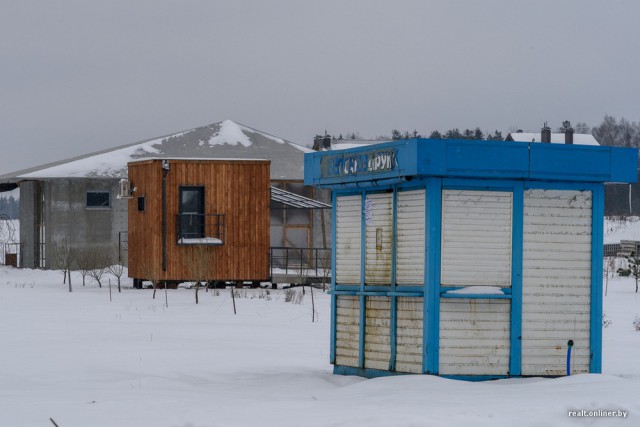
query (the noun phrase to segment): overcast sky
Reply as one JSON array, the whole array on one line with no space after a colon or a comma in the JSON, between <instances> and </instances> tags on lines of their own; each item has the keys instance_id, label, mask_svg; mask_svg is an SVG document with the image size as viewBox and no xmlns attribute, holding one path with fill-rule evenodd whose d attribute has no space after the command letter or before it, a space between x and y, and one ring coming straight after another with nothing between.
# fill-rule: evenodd
<instances>
[{"instance_id":1,"label":"overcast sky","mask_svg":"<svg viewBox=\"0 0 640 427\"><path fill-rule=\"evenodd\" d=\"M341 0L223 1L23 1L0 0L0 175L19 169L229 119L307 146L316 133L358 133L367 138L390 133L391 129L429 131L480 126L484 130L538 130L546 120L555 128L564 120L597 125L606 114L640 120L640 0L514 1Z\"/></svg>"}]
</instances>

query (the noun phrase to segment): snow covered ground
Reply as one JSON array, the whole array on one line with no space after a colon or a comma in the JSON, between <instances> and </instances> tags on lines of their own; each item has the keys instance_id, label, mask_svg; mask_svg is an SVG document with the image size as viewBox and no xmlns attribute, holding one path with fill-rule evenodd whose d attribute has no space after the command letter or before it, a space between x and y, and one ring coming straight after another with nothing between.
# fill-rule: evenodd
<instances>
[{"instance_id":1,"label":"snow covered ground","mask_svg":"<svg viewBox=\"0 0 640 427\"><path fill-rule=\"evenodd\" d=\"M195 305L193 288L167 291L168 308L163 290L152 300L152 290L136 290L128 280L121 294L98 287L89 278L84 288L79 274L72 275L74 291L69 293L59 272L0 267L0 426L53 426L50 417L59 427L164 426L189 427L244 426L513 426L640 425L640 333L634 329L633 320L640 312L640 294L636 294L633 278L610 278L603 308L610 325L604 329L603 375L579 375L555 379L516 379L476 383L457 381L428 376L402 376L368 380L334 375L329 360L329 295L314 291L317 317L313 323L309 290L300 304L285 301L285 290L242 290L236 301L238 315L234 315L229 289L216 292L200 290L200 304ZM569 417L569 411L593 411L606 410L627 412L626 418Z\"/></svg>"}]
</instances>

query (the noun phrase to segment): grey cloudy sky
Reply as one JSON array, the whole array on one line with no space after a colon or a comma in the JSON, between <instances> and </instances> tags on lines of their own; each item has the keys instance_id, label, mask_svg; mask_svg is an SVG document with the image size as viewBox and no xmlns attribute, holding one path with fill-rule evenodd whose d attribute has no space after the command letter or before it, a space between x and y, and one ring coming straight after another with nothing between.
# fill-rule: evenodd
<instances>
[{"instance_id":1,"label":"grey cloudy sky","mask_svg":"<svg viewBox=\"0 0 640 427\"><path fill-rule=\"evenodd\" d=\"M598 124L606 114L640 120L640 2L633 0L518 1L512 0L458 1L397 0L183 1L0 1L0 174L39 164L229 119L298 143L311 144L313 134L357 132L366 137L389 134L392 129L428 131L480 126L483 130L538 129L545 120L555 127L565 120Z\"/></svg>"}]
</instances>

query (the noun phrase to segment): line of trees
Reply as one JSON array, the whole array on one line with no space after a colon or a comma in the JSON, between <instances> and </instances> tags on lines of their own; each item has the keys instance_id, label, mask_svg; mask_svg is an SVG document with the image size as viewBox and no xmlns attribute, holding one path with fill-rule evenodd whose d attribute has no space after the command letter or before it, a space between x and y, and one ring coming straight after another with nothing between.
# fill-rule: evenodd
<instances>
[{"instance_id":1,"label":"line of trees","mask_svg":"<svg viewBox=\"0 0 640 427\"><path fill-rule=\"evenodd\" d=\"M640 122L629 121L623 117L619 119L606 114L599 126L592 127L584 122L576 122L572 127L576 134L592 134L601 145L608 146L633 147L640 148ZM357 132L349 132L344 139L398 140L425 137L432 139L456 139L479 140L505 140L506 134L496 129L494 132L484 131L479 127L462 129L456 127L443 132L437 130L431 131L428 135L419 133L415 128L413 131L393 129L390 135L383 135L372 138L364 138ZM566 131L562 125L553 130L560 133ZM343 135L341 133L338 139L343 139Z\"/></svg>"}]
</instances>

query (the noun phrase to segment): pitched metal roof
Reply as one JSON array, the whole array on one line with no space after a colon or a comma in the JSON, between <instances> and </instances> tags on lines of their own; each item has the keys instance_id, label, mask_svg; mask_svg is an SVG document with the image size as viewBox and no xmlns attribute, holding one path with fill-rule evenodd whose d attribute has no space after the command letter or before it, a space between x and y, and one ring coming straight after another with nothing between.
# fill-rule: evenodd
<instances>
[{"instance_id":1,"label":"pitched metal roof","mask_svg":"<svg viewBox=\"0 0 640 427\"><path fill-rule=\"evenodd\" d=\"M30 179L69 178L123 178L127 176L127 162L149 158L187 158L266 159L271 161L271 179L294 180L302 180L304 176L304 153L313 151L311 149L234 122L227 120L206 126L96 152L69 159L1 175L0 183L10 183Z\"/></svg>"},{"instance_id":2,"label":"pitched metal roof","mask_svg":"<svg viewBox=\"0 0 640 427\"><path fill-rule=\"evenodd\" d=\"M320 209L329 209L332 207L325 203L315 200L272 186L271 187L271 200L295 208Z\"/></svg>"}]
</instances>

